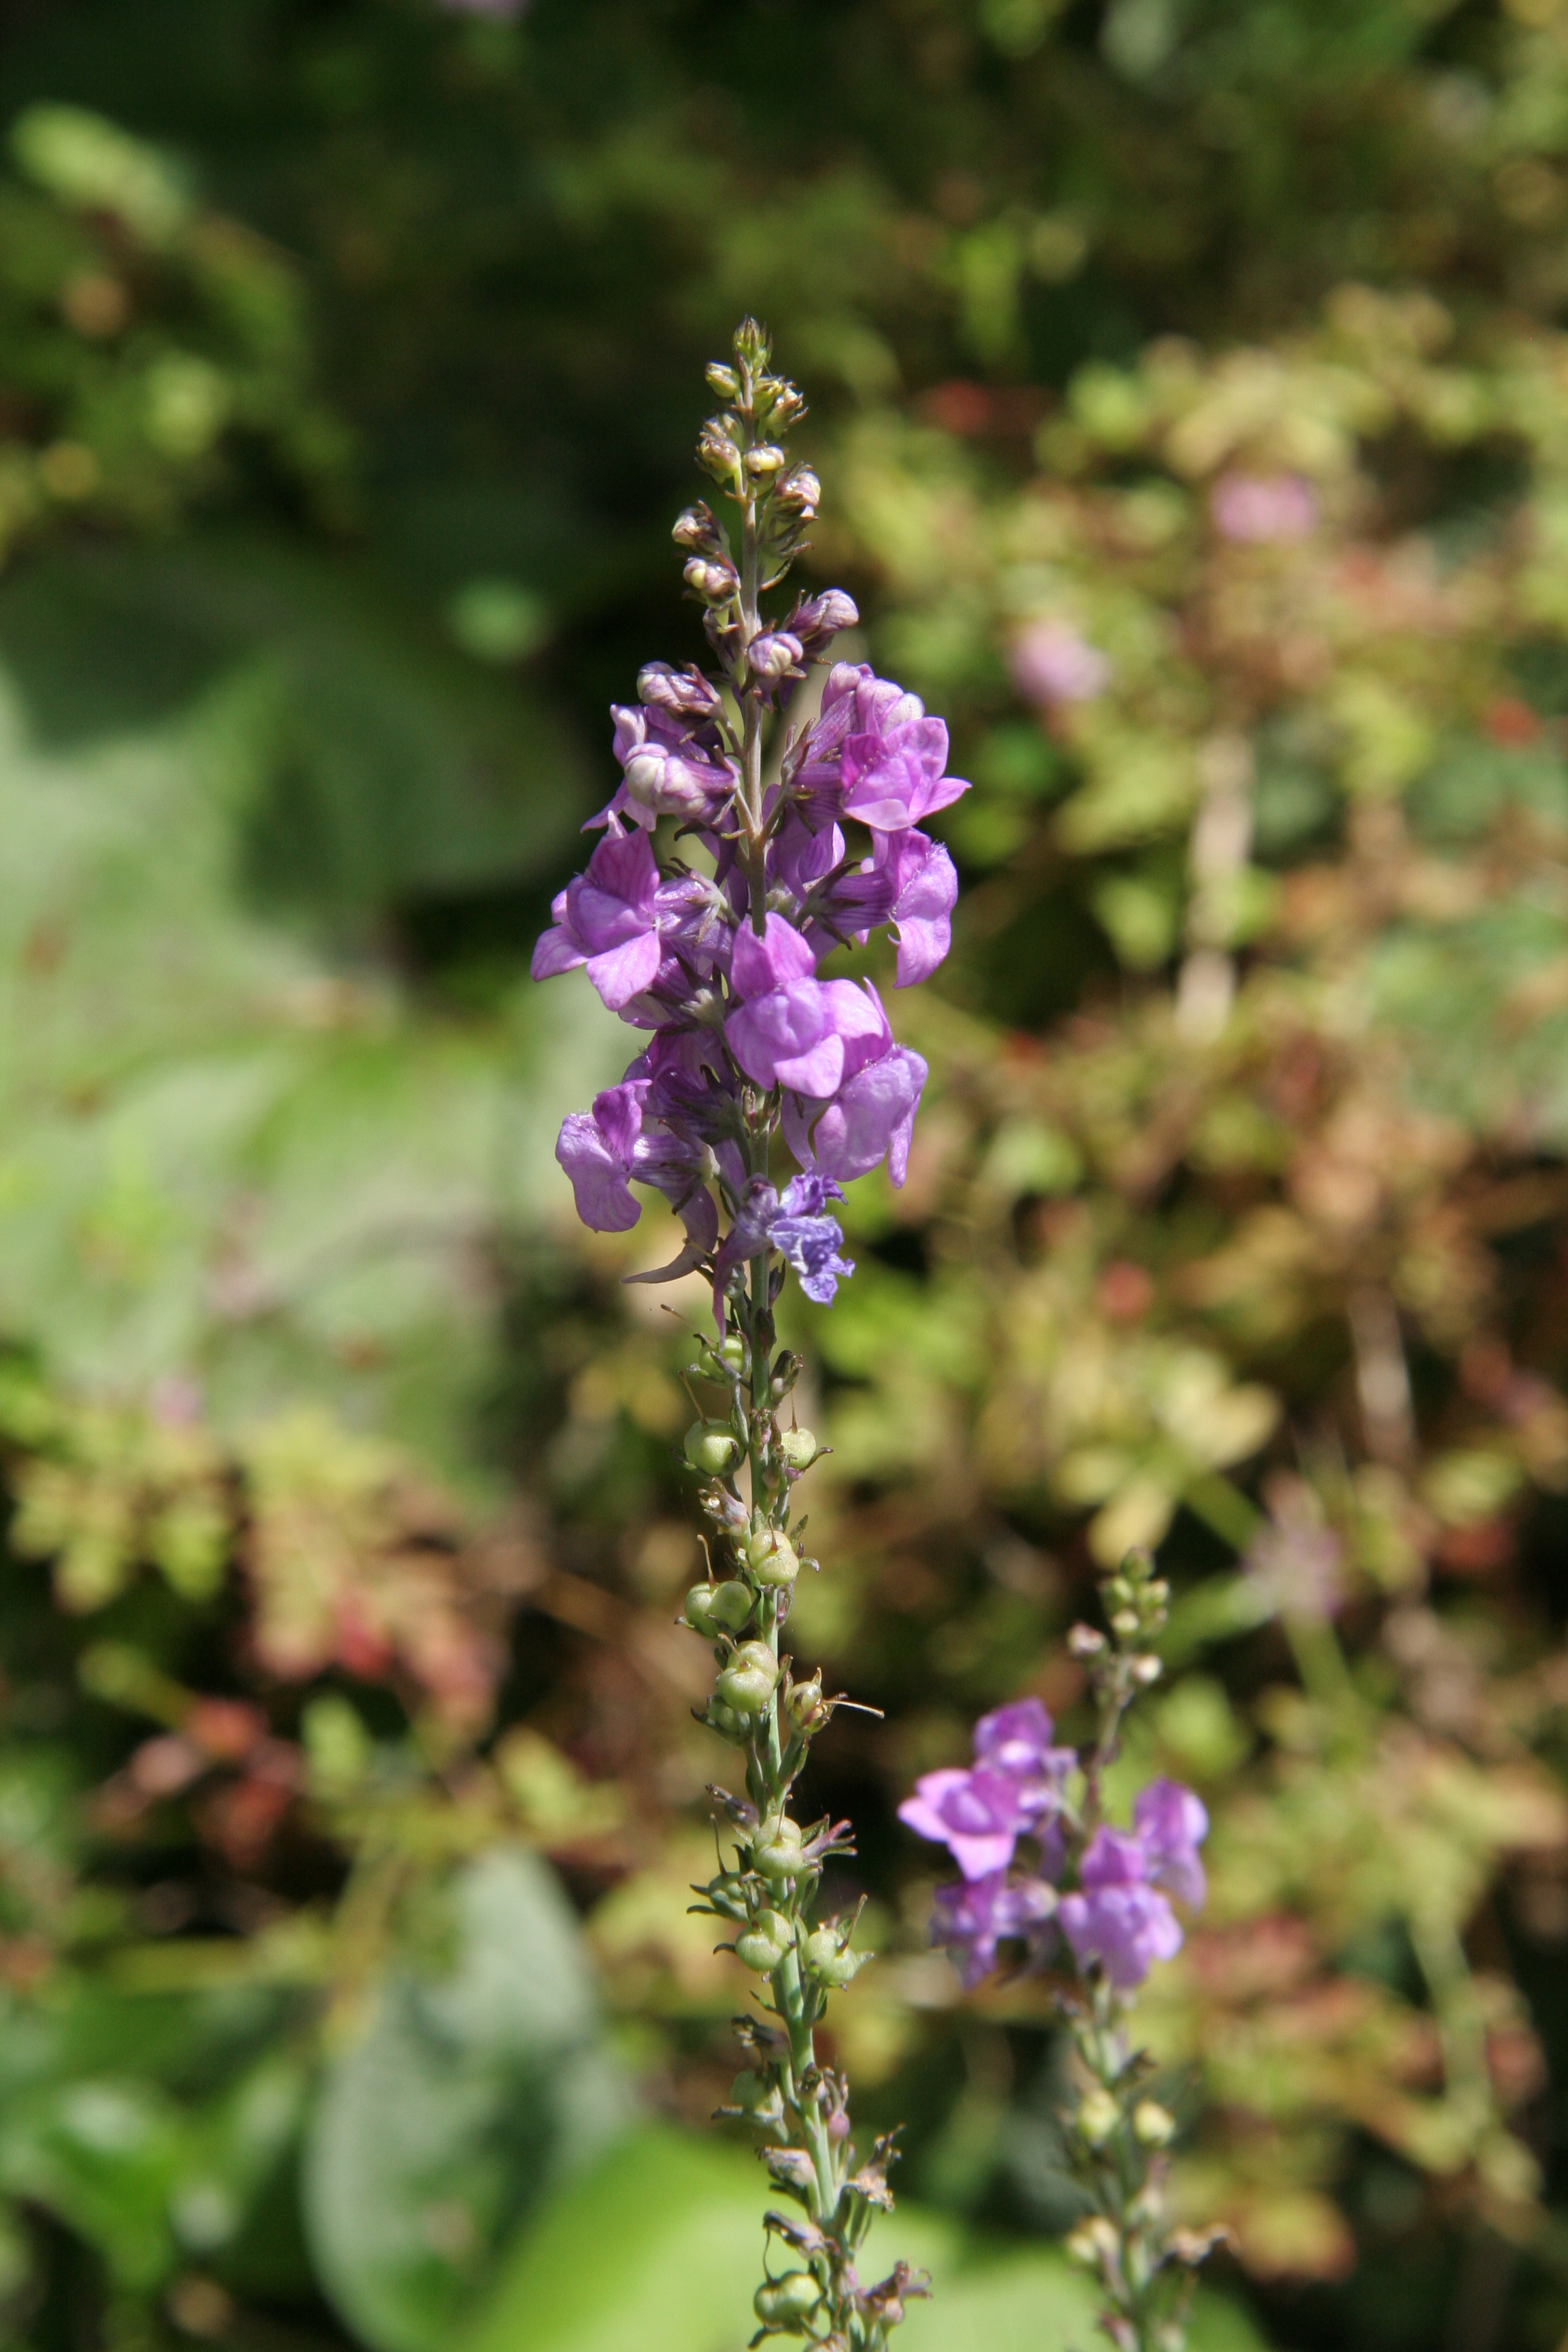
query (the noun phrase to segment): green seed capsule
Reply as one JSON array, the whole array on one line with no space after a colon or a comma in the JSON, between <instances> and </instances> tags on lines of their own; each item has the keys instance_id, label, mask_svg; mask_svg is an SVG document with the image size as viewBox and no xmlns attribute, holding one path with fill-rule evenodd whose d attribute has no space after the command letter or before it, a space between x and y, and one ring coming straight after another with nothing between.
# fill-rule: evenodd
<instances>
[{"instance_id":1,"label":"green seed capsule","mask_svg":"<svg viewBox=\"0 0 1568 2352\"><path fill-rule=\"evenodd\" d=\"M753 2306L757 2316L765 2325L783 2327L794 2333L804 2332L804 2323L821 2300L821 2288L809 2273L796 2271L785 2273L777 2280L764 2284L756 2291Z\"/></svg>"},{"instance_id":2,"label":"green seed capsule","mask_svg":"<svg viewBox=\"0 0 1568 2352\"><path fill-rule=\"evenodd\" d=\"M736 1942L736 1954L745 1967L759 1974L771 1975L779 1966L790 1950L793 1939L789 1922L779 1912L765 1908Z\"/></svg>"},{"instance_id":3,"label":"green seed capsule","mask_svg":"<svg viewBox=\"0 0 1568 2352\"><path fill-rule=\"evenodd\" d=\"M710 1727L731 1744L740 1747L745 1747L751 1738L754 1718L751 1714L741 1712L716 1698L710 1701L706 1718Z\"/></svg>"},{"instance_id":4,"label":"green seed capsule","mask_svg":"<svg viewBox=\"0 0 1568 2352\"><path fill-rule=\"evenodd\" d=\"M703 1475L720 1477L726 1475L736 1465L741 1449L727 1423L713 1421L693 1423L686 1433L684 1448L688 1462Z\"/></svg>"},{"instance_id":5,"label":"green seed capsule","mask_svg":"<svg viewBox=\"0 0 1568 2352\"><path fill-rule=\"evenodd\" d=\"M796 1428L780 1433L779 1447L784 1460L790 1468L799 1471L808 1467L816 1458L819 1449L814 1433L808 1430Z\"/></svg>"},{"instance_id":6,"label":"green seed capsule","mask_svg":"<svg viewBox=\"0 0 1568 2352\"><path fill-rule=\"evenodd\" d=\"M714 1588L710 1608L710 1622L731 1633L739 1633L751 1616L753 1605L753 1597L747 1585L731 1579Z\"/></svg>"},{"instance_id":7,"label":"green seed capsule","mask_svg":"<svg viewBox=\"0 0 1568 2352\"><path fill-rule=\"evenodd\" d=\"M728 1665L720 1673L714 1688L719 1701L741 1714L754 1716L762 1712L771 1699L778 1679L779 1664L765 1643L752 1641L742 1644Z\"/></svg>"},{"instance_id":8,"label":"green seed capsule","mask_svg":"<svg viewBox=\"0 0 1568 2352\"><path fill-rule=\"evenodd\" d=\"M794 1584L799 1572L799 1559L788 1538L777 1529L763 1527L752 1536L746 1547L746 1563L758 1584L765 1588L786 1588Z\"/></svg>"},{"instance_id":9,"label":"green seed capsule","mask_svg":"<svg viewBox=\"0 0 1568 2352\"><path fill-rule=\"evenodd\" d=\"M868 1955L857 1955L840 1947L837 1934L831 1927L816 1928L806 1939L801 1952L802 1960L809 1974L823 1983L841 1989L852 1981Z\"/></svg>"},{"instance_id":10,"label":"green seed capsule","mask_svg":"<svg viewBox=\"0 0 1568 2352\"><path fill-rule=\"evenodd\" d=\"M763 1827L752 1846L751 1857L753 1867L765 1877L781 1880L795 1876L803 1869L802 1852L802 1832L798 1824L786 1816Z\"/></svg>"}]
</instances>

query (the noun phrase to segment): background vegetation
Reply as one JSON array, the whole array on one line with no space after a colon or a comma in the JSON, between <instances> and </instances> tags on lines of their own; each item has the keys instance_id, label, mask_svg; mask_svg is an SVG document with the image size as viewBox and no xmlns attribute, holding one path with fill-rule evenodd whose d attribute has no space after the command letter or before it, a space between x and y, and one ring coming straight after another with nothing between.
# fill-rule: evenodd
<instances>
[{"instance_id":1,"label":"background vegetation","mask_svg":"<svg viewBox=\"0 0 1568 2352\"><path fill-rule=\"evenodd\" d=\"M856 1816L882 1959L844 2005L845 2055L879 2116L909 2117L906 2235L944 2290L910 2321L911 2352L1060 2343L1087 2323L1050 2246L1072 2211L1053 2132L1058 2053L1041 1996L1018 1985L966 2004L921 1937L929 1882L891 1807L983 1706L1033 1687L1070 1718L1079 1692L1059 1644L1101 1559L1150 1540L1181 1596L1146 1755L1201 1787L1215 1816L1212 1909L1158 1992L1185 2199L1237 2232L1206 2344L1549 2352L1568 2328L1568 8L1552 0L538 0L526 11L389 0L11 0L0 15L0 1431L8 1533L0 1624L0 2289L9 2334L40 2349L174 2343L706 2352L739 2339L759 2187L742 2159L680 2136L724 2091L732 1985L683 1908L713 1765L673 1606L693 1564L668 1319L619 1275L669 1255L652 1214L624 1242L574 1234L550 1154L559 1117L619 1067L614 1025L582 987L534 997L526 954L607 773L605 707L645 657L699 650L668 548L708 359L750 307L810 390L829 510L815 560L860 600L868 654L947 712L972 792L946 828L967 884L953 962L897 1015L934 1071L910 1186L857 1209L857 1281L809 1329L834 1475L805 1627L837 1681L885 1709L822 1743L820 1801Z\"/></svg>"}]
</instances>

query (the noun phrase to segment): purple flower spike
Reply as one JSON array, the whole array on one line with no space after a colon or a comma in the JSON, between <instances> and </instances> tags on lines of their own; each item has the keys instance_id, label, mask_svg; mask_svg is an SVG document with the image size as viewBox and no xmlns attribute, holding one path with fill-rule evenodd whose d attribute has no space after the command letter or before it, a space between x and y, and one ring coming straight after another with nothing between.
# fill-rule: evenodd
<instances>
[{"instance_id":1,"label":"purple flower spike","mask_svg":"<svg viewBox=\"0 0 1568 2352\"><path fill-rule=\"evenodd\" d=\"M1154 1960L1171 1958L1181 1948L1184 1934L1166 1899L1147 1884L1145 1851L1138 1838L1103 1826L1094 1833L1079 1869L1082 1891L1061 1897L1058 1906L1058 1920L1080 1968L1098 1961L1116 1989L1128 1991L1142 1984Z\"/></svg>"},{"instance_id":2,"label":"purple flower spike","mask_svg":"<svg viewBox=\"0 0 1568 2352\"><path fill-rule=\"evenodd\" d=\"M1201 1906L1206 1895L1206 1877L1196 1850L1208 1832L1208 1815L1200 1800L1191 1791L1163 1777L1148 1785L1138 1796L1133 1808L1134 1831L1145 1854L1148 1880L1195 1909Z\"/></svg>"},{"instance_id":3,"label":"purple flower spike","mask_svg":"<svg viewBox=\"0 0 1568 2352\"><path fill-rule=\"evenodd\" d=\"M1028 1828L1033 1815L1016 1780L982 1766L968 1770L947 1769L926 1774L917 1781L914 1794L899 1807L899 1817L919 1835L947 1845L966 1879L976 1879L1005 1869L1012 1860L1017 1837Z\"/></svg>"},{"instance_id":4,"label":"purple flower spike","mask_svg":"<svg viewBox=\"0 0 1568 2352\"><path fill-rule=\"evenodd\" d=\"M1056 1904L1052 1890L1037 1880L1012 1882L1001 1870L977 1879L961 1879L936 1890L929 1938L933 1946L948 1948L964 1989L973 1990L995 1966L997 1941L1004 1937L1027 1937L1037 1957L1042 1957L1050 1940L1049 1922Z\"/></svg>"}]
</instances>

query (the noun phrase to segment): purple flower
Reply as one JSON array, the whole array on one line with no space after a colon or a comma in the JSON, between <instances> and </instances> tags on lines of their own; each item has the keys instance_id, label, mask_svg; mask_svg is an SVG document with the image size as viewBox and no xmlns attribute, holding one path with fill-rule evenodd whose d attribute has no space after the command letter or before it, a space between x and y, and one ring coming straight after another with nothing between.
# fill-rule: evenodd
<instances>
[{"instance_id":1,"label":"purple flower","mask_svg":"<svg viewBox=\"0 0 1568 2352\"><path fill-rule=\"evenodd\" d=\"M760 633L747 648L747 660L755 677L774 684L786 678L803 677L804 646L799 637L785 629Z\"/></svg>"},{"instance_id":2,"label":"purple flower","mask_svg":"<svg viewBox=\"0 0 1568 2352\"><path fill-rule=\"evenodd\" d=\"M1142 1983L1153 1960L1173 1958L1183 1943L1183 1932L1165 1897L1148 1884L1148 1858L1140 1838L1104 1826L1095 1832L1079 1865L1080 1891L1059 1898L1057 1916L1080 1969L1098 1961L1115 1988L1127 1991Z\"/></svg>"},{"instance_id":3,"label":"purple flower","mask_svg":"<svg viewBox=\"0 0 1568 2352\"><path fill-rule=\"evenodd\" d=\"M1063 1783L1079 1766L1076 1749L1052 1745L1055 1725L1040 1699L1027 1696L985 1715L975 1726L973 1744L977 1763L1018 1780L1033 1811L1037 1813L1057 1806Z\"/></svg>"},{"instance_id":4,"label":"purple flower","mask_svg":"<svg viewBox=\"0 0 1568 2352\"><path fill-rule=\"evenodd\" d=\"M635 830L626 835L612 829L595 849L584 874L576 877L552 902L553 927L542 934L535 948L530 971L537 981L585 964L589 977L607 1008L618 1012L654 983L663 961L660 935L687 922L706 898L705 887L692 877L663 883L647 834Z\"/></svg>"},{"instance_id":5,"label":"purple flower","mask_svg":"<svg viewBox=\"0 0 1568 2352\"><path fill-rule=\"evenodd\" d=\"M1107 656L1066 623L1040 620L1025 630L1012 647L1011 667L1015 681L1026 700L1042 705L1096 700L1109 684L1112 667Z\"/></svg>"},{"instance_id":6,"label":"purple flower","mask_svg":"<svg viewBox=\"0 0 1568 2352\"><path fill-rule=\"evenodd\" d=\"M686 822L716 824L734 791L735 770L721 756L716 735L684 722L669 709L655 706L613 706L616 755L624 769L624 782L604 809L587 822L590 828L621 816L650 832L660 814L672 814Z\"/></svg>"},{"instance_id":7,"label":"purple flower","mask_svg":"<svg viewBox=\"0 0 1568 2352\"><path fill-rule=\"evenodd\" d=\"M965 1769L950 1768L925 1774L917 1781L914 1793L899 1807L899 1818L921 1836L947 1845L966 1879L977 1879L1005 1869L1012 1860L1017 1837L1029 1828L1036 1815L1018 1780L982 1765Z\"/></svg>"},{"instance_id":8,"label":"purple flower","mask_svg":"<svg viewBox=\"0 0 1568 2352\"><path fill-rule=\"evenodd\" d=\"M1191 1791L1163 1777L1148 1785L1136 1799L1133 1810L1134 1832L1144 1853L1148 1880L1195 1909L1201 1906L1206 1895L1206 1877L1196 1850L1208 1832L1208 1815L1200 1800Z\"/></svg>"},{"instance_id":9,"label":"purple flower","mask_svg":"<svg viewBox=\"0 0 1568 2352\"><path fill-rule=\"evenodd\" d=\"M837 1255L844 1236L837 1221L824 1213L827 1201L843 1199L841 1187L816 1173L793 1179L781 1196L765 1178L752 1178L714 1266L714 1312L722 1328L724 1290L729 1276L737 1265L769 1250L777 1249L796 1271L805 1295L819 1304L831 1305L837 1282L853 1275L854 1264Z\"/></svg>"},{"instance_id":10,"label":"purple flower","mask_svg":"<svg viewBox=\"0 0 1568 2352\"><path fill-rule=\"evenodd\" d=\"M1235 473L1220 478L1210 493L1210 514L1219 535L1240 544L1295 541L1310 536L1316 527L1319 509L1312 484L1298 473L1261 477Z\"/></svg>"},{"instance_id":11,"label":"purple flower","mask_svg":"<svg viewBox=\"0 0 1568 2352\"><path fill-rule=\"evenodd\" d=\"M820 821L850 815L877 832L902 832L958 798L969 785L944 773L949 741L944 722L928 717L919 698L875 676L868 666L839 663L830 671L820 715L794 752L787 779L791 793Z\"/></svg>"},{"instance_id":12,"label":"purple flower","mask_svg":"<svg viewBox=\"0 0 1568 2352\"><path fill-rule=\"evenodd\" d=\"M863 1029L846 1047L842 1081L825 1104L805 1098L805 1088L785 1095L783 1121L785 1140L800 1165L847 1183L887 1160L891 1182L897 1187L904 1181L915 1114L928 1072L924 1059L910 1049L895 1046L875 989L868 982L864 992L877 1012L876 1030ZM857 993L850 983L839 982L823 985Z\"/></svg>"},{"instance_id":13,"label":"purple flower","mask_svg":"<svg viewBox=\"0 0 1568 2352\"><path fill-rule=\"evenodd\" d=\"M885 1017L874 995L844 980L819 983L813 976L816 958L810 943L781 916L770 912L763 937L745 928L736 934L731 967L731 991L741 1002L726 1021L726 1040L742 1071L761 1087L784 1086L800 1094L830 1098L886 1030Z\"/></svg>"},{"instance_id":14,"label":"purple flower","mask_svg":"<svg viewBox=\"0 0 1568 2352\"><path fill-rule=\"evenodd\" d=\"M562 1125L555 1158L572 1181L578 1215L593 1231L626 1231L638 1221L641 1207L628 1190L633 1179L664 1192L684 1216L692 1241L706 1234L703 1252L717 1239L717 1212L702 1181L703 1157L679 1138L645 1124L645 1102L650 1081L640 1076L603 1091L595 1097L592 1112L569 1114Z\"/></svg>"},{"instance_id":15,"label":"purple flower","mask_svg":"<svg viewBox=\"0 0 1568 2352\"><path fill-rule=\"evenodd\" d=\"M894 879L868 858L856 867L848 866L844 835L836 824L814 833L794 811L788 814L767 850L767 876L771 890L784 890L795 903L793 919L807 938L819 959L843 941L863 943L873 928L891 919Z\"/></svg>"},{"instance_id":16,"label":"purple flower","mask_svg":"<svg viewBox=\"0 0 1568 2352\"><path fill-rule=\"evenodd\" d=\"M947 849L916 830L878 835L872 866L891 888L889 916L898 935L897 986L908 986L927 979L945 959L951 946L951 916L958 893L957 874Z\"/></svg>"},{"instance_id":17,"label":"purple flower","mask_svg":"<svg viewBox=\"0 0 1568 2352\"><path fill-rule=\"evenodd\" d=\"M1038 1880L1012 1881L999 1869L977 1879L960 1879L936 1890L929 1938L933 1946L948 1948L965 1990L973 1990L995 1966L997 1941L1004 1937L1027 1937L1038 1956L1049 1940L1048 1922L1056 1905L1053 1891Z\"/></svg>"}]
</instances>

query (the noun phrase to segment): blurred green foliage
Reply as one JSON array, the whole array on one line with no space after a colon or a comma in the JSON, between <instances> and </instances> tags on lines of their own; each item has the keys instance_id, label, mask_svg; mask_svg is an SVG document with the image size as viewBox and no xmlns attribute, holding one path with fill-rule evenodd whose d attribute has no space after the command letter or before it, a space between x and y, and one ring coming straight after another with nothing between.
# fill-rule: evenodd
<instances>
[{"instance_id":1,"label":"blurred green foliage","mask_svg":"<svg viewBox=\"0 0 1568 2352\"><path fill-rule=\"evenodd\" d=\"M43 2351L202 2338L418 2352L458 2330L556 2352L744 2326L679 2295L721 2283L760 2200L717 2152L623 2136L638 2104L695 2126L724 2095L732 1982L686 1903L712 1765L673 1610L695 1552L670 1444L686 1417L658 1305L617 1279L668 1248L573 1235L550 1153L557 1119L619 1068L619 1040L584 987L536 1001L525 958L607 768L605 709L645 657L698 652L667 543L707 360L750 307L811 390L827 506L815 561L861 602L869 654L947 713L972 791L948 825L967 883L953 961L895 1017L934 1069L909 1188L857 1204L857 1279L807 1331L833 1458L798 1640L888 1719L837 1728L816 1795L857 1818L879 1964L844 2006L843 2055L882 2120L909 2117L909 2231L944 2291L910 2324L943 2346L1047 2339L1083 2324L1048 2239L1073 2210L1055 2137L1060 2058L1038 1990L1004 1983L966 2007L921 1937L929 1884L890 1808L981 1706L1033 1687L1070 1720L1079 1694L1060 1646L1099 1560L1148 1539L1177 1585L1167 1688L1128 1768L1179 1770L1215 1813L1211 1911L1153 1997L1184 2200L1237 2233L1226 2289L1279 2346L1551 2352L1568 2324L1568 10L1533 0L602 0L478 14L429 0L12 0L0 16L0 1338L8 1581L0 1616L0 2293L9 2333ZM1207 2318L1215 2348L1253 2339L1236 2301Z\"/></svg>"}]
</instances>

